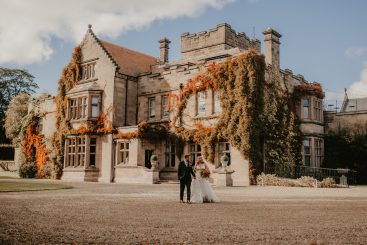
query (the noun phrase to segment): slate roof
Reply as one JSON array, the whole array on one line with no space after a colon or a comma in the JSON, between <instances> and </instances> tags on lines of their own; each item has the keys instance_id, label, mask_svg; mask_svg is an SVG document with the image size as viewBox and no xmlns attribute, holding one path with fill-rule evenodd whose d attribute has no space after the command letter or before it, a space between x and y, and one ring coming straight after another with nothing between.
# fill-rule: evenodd
<instances>
[{"instance_id":1,"label":"slate roof","mask_svg":"<svg viewBox=\"0 0 367 245\"><path fill-rule=\"evenodd\" d=\"M157 58L143 53L126 48L113 44L103 40L100 40L100 43L111 56L112 58L117 64L120 67L119 72L126 75L132 76L136 76L141 73L150 71L152 65L157 64L158 60Z\"/></svg>"}]
</instances>

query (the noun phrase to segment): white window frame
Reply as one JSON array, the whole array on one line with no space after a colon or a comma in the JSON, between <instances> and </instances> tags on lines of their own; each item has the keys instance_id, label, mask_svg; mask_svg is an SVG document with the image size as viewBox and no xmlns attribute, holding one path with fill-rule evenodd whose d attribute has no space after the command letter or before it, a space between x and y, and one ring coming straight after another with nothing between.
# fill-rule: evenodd
<instances>
[{"instance_id":1,"label":"white window frame","mask_svg":"<svg viewBox=\"0 0 367 245\"><path fill-rule=\"evenodd\" d=\"M197 93L197 115L205 115L206 113L206 91L201 91Z\"/></svg>"},{"instance_id":2,"label":"white window frame","mask_svg":"<svg viewBox=\"0 0 367 245\"><path fill-rule=\"evenodd\" d=\"M120 164L124 165L129 164L129 155L130 145L130 141L120 141L118 142L119 146L119 164Z\"/></svg>"}]
</instances>

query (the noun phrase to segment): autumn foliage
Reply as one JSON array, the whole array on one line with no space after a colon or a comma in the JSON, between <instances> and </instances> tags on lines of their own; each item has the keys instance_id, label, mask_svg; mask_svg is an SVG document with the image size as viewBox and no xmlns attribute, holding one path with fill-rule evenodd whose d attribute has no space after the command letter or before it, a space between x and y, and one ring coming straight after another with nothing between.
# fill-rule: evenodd
<instances>
[{"instance_id":1,"label":"autumn foliage","mask_svg":"<svg viewBox=\"0 0 367 245\"><path fill-rule=\"evenodd\" d=\"M48 160L48 151L44 142L44 135L40 134L38 134L36 128L38 124L38 122L37 118L33 118L32 123L30 123L27 127L25 135L23 138L22 147L22 152L25 158L25 162L32 163L30 162L35 162L37 167L37 177L42 177L42 170L44 165Z\"/></svg>"}]
</instances>

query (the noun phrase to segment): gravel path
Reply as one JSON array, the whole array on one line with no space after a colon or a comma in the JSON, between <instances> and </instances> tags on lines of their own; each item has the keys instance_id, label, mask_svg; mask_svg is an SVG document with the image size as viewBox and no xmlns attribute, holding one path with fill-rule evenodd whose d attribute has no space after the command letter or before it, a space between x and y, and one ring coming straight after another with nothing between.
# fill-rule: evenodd
<instances>
[{"instance_id":1,"label":"gravel path","mask_svg":"<svg viewBox=\"0 0 367 245\"><path fill-rule=\"evenodd\" d=\"M223 202L214 204L192 205L178 203L178 185L172 184L148 185L132 185L89 183L66 183L75 187L74 189L15 193L0 193L0 244L17 244L21 243L32 244L125 244L367 244L367 187L354 187L343 189L292 188L276 187L241 187L213 188Z\"/></svg>"}]
</instances>

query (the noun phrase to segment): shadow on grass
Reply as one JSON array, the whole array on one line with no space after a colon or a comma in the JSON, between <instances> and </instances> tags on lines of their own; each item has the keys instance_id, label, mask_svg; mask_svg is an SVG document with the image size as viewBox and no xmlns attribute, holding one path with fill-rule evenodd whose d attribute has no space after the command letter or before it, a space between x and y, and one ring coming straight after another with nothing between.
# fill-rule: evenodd
<instances>
[{"instance_id":1,"label":"shadow on grass","mask_svg":"<svg viewBox=\"0 0 367 245\"><path fill-rule=\"evenodd\" d=\"M71 186L59 184L45 183L28 183L12 181L8 180L10 181L0 181L0 192L13 192L32 191L53 190L65 189L69 189L74 188Z\"/></svg>"}]
</instances>

